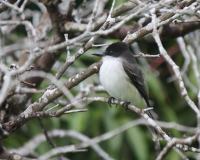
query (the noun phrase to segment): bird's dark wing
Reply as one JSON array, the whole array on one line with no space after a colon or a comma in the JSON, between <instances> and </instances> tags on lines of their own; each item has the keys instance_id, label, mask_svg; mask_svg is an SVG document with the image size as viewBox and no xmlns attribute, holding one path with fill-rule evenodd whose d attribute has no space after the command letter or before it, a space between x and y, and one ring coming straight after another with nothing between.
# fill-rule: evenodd
<instances>
[{"instance_id":1,"label":"bird's dark wing","mask_svg":"<svg viewBox=\"0 0 200 160\"><path fill-rule=\"evenodd\" d=\"M139 92L146 102L148 107L150 107L149 101L148 98L148 89L146 84L144 80L144 74L143 72L137 64L138 63L127 63L123 62L123 67L125 71L131 80L133 84L138 90Z\"/></svg>"},{"instance_id":2,"label":"bird's dark wing","mask_svg":"<svg viewBox=\"0 0 200 160\"><path fill-rule=\"evenodd\" d=\"M134 64L130 56L129 62L130 63L124 62L123 63L123 67L125 71L131 80L133 84L138 90L139 92L146 102L147 106L150 107L149 101L148 98L148 89L146 84L144 80L144 74L142 70L139 67L135 61ZM151 126L147 126L150 131L153 140L158 142L158 140L162 139L159 133ZM150 111L148 111L147 114L153 119L154 119ZM130 62L131 60L132 62L131 64Z\"/></svg>"}]
</instances>

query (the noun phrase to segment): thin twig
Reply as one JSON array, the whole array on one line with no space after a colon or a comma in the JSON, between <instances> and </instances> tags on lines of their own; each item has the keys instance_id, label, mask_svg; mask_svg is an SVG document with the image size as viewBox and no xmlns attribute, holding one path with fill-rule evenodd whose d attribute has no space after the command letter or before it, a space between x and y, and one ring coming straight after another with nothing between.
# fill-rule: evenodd
<instances>
[{"instance_id":1,"label":"thin twig","mask_svg":"<svg viewBox=\"0 0 200 160\"><path fill-rule=\"evenodd\" d=\"M52 148L55 148L56 146L53 142L48 135L47 131L45 127L41 117L38 117L38 120L42 128L44 134L48 143L49 143Z\"/></svg>"}]
</instances>

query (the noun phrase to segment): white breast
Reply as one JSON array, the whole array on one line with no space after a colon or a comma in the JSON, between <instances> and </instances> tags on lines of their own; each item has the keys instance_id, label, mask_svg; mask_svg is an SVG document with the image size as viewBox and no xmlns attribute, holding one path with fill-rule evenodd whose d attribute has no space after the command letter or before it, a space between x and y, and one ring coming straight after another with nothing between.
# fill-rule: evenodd
<instances>
[{"instance_id":1,"label":"white breast","mask_svg":"<svg viewBox=\"0 0 200 160\"><path fill-rule=\"evenodd\" d=\"M131 101L133 105L142 108L146 107L146 104L144 100L141 96L139 92L131 82L131 81L128 76L124 70L122 65L122 61L118 58L113 57L109 56L105 56L104 58L103 56L103 63L100 69L100 73L99 71L100 77L100 81L106 90L111 96L116 98L125 102Z\"/></svg>"}]
</instances>

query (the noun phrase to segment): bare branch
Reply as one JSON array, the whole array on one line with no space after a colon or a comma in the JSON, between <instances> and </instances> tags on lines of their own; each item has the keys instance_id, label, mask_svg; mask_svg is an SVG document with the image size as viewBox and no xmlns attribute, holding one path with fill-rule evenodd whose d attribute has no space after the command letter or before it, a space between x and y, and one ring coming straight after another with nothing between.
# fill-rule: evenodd
<instances>
[{"instance_id":1,"label":"bare branch","mask_svg":"<svg viewBox=\"0 0 200 160\"><path fill-rule=\"evenodd\" d=\"M186 89L185 88L182 78L180 73L179 68L169 56L164 48L160 39L159 36L156 25L156 15L154 14L152 14L152 19L153 27L154 31L153 29L153 35L158 46L160 54L162 55L169 64L170 65L171 65L175 74L175 75L177 78L179 82L179 87L181 91L181 96L184 97L188 104L191 108L192 109L197 113L195 114L200 114L198 108L197 110L197 106L194 103L189 97Z\"/></svg>"},{"instance_id":2,"label":"bare branch","mask_svg":"<svg viewBox=\"0 0 200 160\"><path fill-rule=\"evenodd\" d=\"M189 145L196 140L199 135L197 134L191 137L189 137L182 139L172 138L172 139L171 141L167 143L166 147L160 152L156 159L157 160L162 160L166 155L172 148L175 144L177 144L176 147L178 147L178 144L189 144Z\"/></svg>"},{"instance_id":3,"label":"bare branch","mask_svg":"<svg viewBox=\"0 0 200 160\"><path fill-rule=\"evenodd\" d=\"M38 145L46 140L44 135L43 134L39 134L41 135L38 135L26 143L25 144L25 145L18 149L10 150L19 153L26 156L27 155L31 154L33 151ZM67 137L73 138L77 139L81 141L86 141L90 140L88 137L82 134L75 131L69 130L58 130L54 129L53 131L48 132L48 133L51 138L56 137L64 138ZM98 155L104 159L108 160L112 160L112 158L104 151L103 151L99 145L95 144L96 145L92 145L91 147Z\"/></svg>"}]
</instances>

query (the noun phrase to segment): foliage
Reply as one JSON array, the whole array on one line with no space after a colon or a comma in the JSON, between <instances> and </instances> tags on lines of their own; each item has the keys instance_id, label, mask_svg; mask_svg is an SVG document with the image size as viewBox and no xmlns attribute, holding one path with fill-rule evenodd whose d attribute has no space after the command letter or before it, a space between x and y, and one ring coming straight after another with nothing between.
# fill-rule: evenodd
<instances>
[{"instance_id":1,"label":"foliage","mask_svg":"<svg viewBox=\"0 0 200 160\"><path fill-rule=\"evenodd\" d=\"M187 126L194 127L198 126L197 115L189 106L185 97L181 97L180 83L174 75L173 67L161 56L159 57L147 57L137 58L137 61L146 75L146 80L149 90L149 98L157 119L164 122L174 122ZM80 133L91 139L117 128L140 117L141 116L130 110L127 113L124 108L120 106L116 108L114 103L111 109L107 103L98 101L90 103L82 107L76 105L75 109L89 109L85 112L66 114L59 117L46 117L42 118L45 127L48 132L58 129ZM1 52L6 55L0 54L0 62L9 68L11 64L19 64L24 52L29 51L37 46L28 49L27 45L30 40L28 29L23 25L13 25L3 24L4 21L10 21L14 19L21 22L21 17L25 14L27 20L33 24L34 28L39 29L38 24L41 24L41 18L44 13L43 8L47 8L52 21L55 20L54 15L51 11L51 5L57 6L57 0L54 4L48 5L55 2L53 1L39 3L37 0L32 0L27 2L26 6L22 14L12 9L7 9L0 14L1 34ZM139 125L125 131L105 141L100 142L99 145L108 155L114 159L128 160L135 159L143 160L148 159L156 159L157 154L154 148L155 143L152 141L150 133L145 125ZM73 9L72 16L66 16L67 12L61 16L57 16L60 28L54 28L55 22L52 22L53 28L47 29L44 37L40 37L36 44L41 50L45 50L48 46L52 46L64 42L64 32L68 33L69 39L72 39L82 34L81 32L67 31L67 22L76 22L75 17L81 19L80 23L84 23L84 19L88 23L96 1L81 1L75 0L76 4ZM199 57L198 45L195 49L195 43L199 44L199 28L195 26L193 30L189 30L186 35L177 35L182 36L185 46L192 47L195 56L197 60L197 70L194 69L195 62L191 59L186 71L182 73L183 80L189 96L193 102L197 105L197 94L199 91L199 77L195 76L195 71L199 72ZM29 106L37 101L43 96L44 92L40 93L34 93L26 100L25 104L8 103L8 99L18 93L11 94L18 86L30 88L34 87L18 82L15 75L12 80L6 96L0 105L1 109L1 123L6 125L6 122L12 121ZM17 149L23 146L30 140L43 133L42 128L37 118L29 119L23 126L17 126L17 130L10 131L10 136L6 138L1 134L2 144L7 150ZM101 46L99 47L94 47L88 50L73 62L59 80L60 84L67 82L73 76L80 73L96 62L101 59L91 55L92 53L105 50L107 46ZM181 72L186 60L179 45L176 34L164 37L170 27L175 24L171 22L163 26L163 30L160 34L161 39L168 54L179 68ZM101 85L97 74L93 74L70 89L70 93L75 97L80 94L84 97L110 97L105 90L95 90L94 88ZM49 51L55 62L46 70L49 64L43 64L39 66L44 61L40 61L39 57L35 59L34 64L37 70L43 70L54 76L66 61L68 52L66 48L67 44L65 47ZM150 40L146 37L142 36L135 42L130 42L130 48L135 55L138 54L136 49L138 46L142 53L146 54L155 55L160 54L158 47L154 40ZM85 148L87 150L67 153L62 154L70 159L102 159L92 148ZM94 44L110 44L127 38L127 34L122 39L121 32L115 32L99 37ZM43 109L46 110L58 104L59 106L50 111L57 111L67 105L71 100L66 94L54 99ZM58 146L64 146L74 144L78 144L82 141L72 136L56 136L51 139ZM37 157L46 153L52 148L46 140L36 146L32 153L24 156L26 157ZM149 9L148 8L136 17L130 20L131 24L125 23L129 26L136 27L136 25L132 24L133 19L138 23L144 18L147 13L145 22L140 27L144 27L151 22ZM172 137L180 138L194 135L193 133L181 132L177 128L165 129L165 127L161 127L165 133ZM76 55L79 49L88 42L88 37L77 41L81 45L69 45L70 56ZM167 6L163 5L157 6L157 17L166 13L162 9L172 9L174 5L178 6L181 2L174 1ZM167 160L177 160L182 159L179 154L172 149L165 158ZM44 79L41 84L35 81L38 90L45 90L50 84L52 80ZM3 92L2 89L5 84L5 77L6 73L1 65L0 68L0 77L1 97ZM132 10L126 11L121 15L123 19L139 9L139 1L133 1L137 4ZM104 2L99 2L105 9L110 10L113 1L109 0ZM179 19L183 21L195 16L189 12L187 17L184 13ZM197 153L188 151L185 155L190 159L194 159ZM60 12L65 7L71 6L69 1L60 6ZM116 1L115 7L128 3L124 1ZM103 10L91 23L95 22L104 14ZM165 147L168 142L161 140L161 150ZM155 2L140 1L143 3L151 5L156 4ZM190 146L198 148L198 140ZM189 57L192 58L191 51L187 48ZM24 1L19 2L18 7L25 3ZM32 83L34 81L25 79L25 81ZM81 12L83 17L77 17ZM136 33L131 29L130 34ZM54 39L55 34L60 38ZM190 23L191 27L197 23ZM62 28L66 24L66 31ZM62 39L58 36L62 32ZM10 110L6 110L6 103ZM62 100L63 105L57 100ZM32 54L38 54L31 50ZM200 4L196 2L197 7ZM3 115L4 111L7 116ZM87 86L91 85L91 89ZM24 62L28 61L27 58Z\"/></svg>"}]
</instances>

